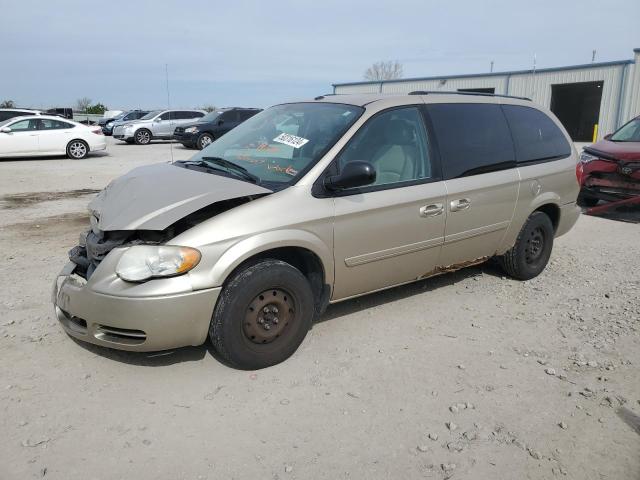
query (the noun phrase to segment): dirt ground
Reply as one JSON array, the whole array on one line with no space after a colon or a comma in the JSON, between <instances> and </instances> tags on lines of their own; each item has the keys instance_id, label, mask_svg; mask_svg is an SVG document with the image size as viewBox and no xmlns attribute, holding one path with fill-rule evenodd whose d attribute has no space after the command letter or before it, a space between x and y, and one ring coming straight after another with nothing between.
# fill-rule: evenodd
<instances>
[{"instance_id":1,"label":"dirt ground","mask_svg":"<svg viewBox=\"0 0 640 480\"><path fill-rule=\"evenodd\" d=\"M0 479L401 479L640 479L640 272L638 224L584 216L570 233L556 241L550 265L540 277L528 282L511 281L492 265L480 266L331 306L295 355L283 364L253 373L230 369L213 358L208 345L154 354L131 354L76 343L63 332L54 317L50 298L52 283L86 224L85 207L95 191L134 166L171 159L168 143L140 147L110 142L107 154L80 161L62 159L0 161ZM189 158L191 152L174 145L175 159Z\"/></svg>"}]
</instances>

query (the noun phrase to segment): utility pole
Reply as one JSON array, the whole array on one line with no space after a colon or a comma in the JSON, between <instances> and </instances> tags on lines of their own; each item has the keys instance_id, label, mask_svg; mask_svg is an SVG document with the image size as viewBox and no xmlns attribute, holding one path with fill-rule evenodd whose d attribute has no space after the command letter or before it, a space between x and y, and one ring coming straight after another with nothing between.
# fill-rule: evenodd
<instances>
[{"instance_id":1,"label":"utility pole","mask_svg":"<svg viewBox=\"0 0 640 480\"><path fill-rule=\"evenodd\" d=\"M494 60L491 60L490 65L490 73L492 73L494 68Z\"/></svg>"},{"instance_id":2,"label":"utility pole","mask_svg":"<svg viewBox=\"0 0 640 480\"><path fill-rule=\"evenodd\" d=\"M595 62L596 54L596 50L594 50L596 49L592 50L592 56L591 63L594 63Z\"/></svg>"}]
</instances>

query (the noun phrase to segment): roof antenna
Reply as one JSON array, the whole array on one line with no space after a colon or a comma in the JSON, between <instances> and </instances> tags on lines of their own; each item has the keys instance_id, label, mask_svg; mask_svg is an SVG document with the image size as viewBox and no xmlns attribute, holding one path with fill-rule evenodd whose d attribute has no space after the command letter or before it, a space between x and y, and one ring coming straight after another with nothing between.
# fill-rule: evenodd
<instances>
[{"instance_id":1,"label":"roof antenna","mask_svg":"<svg viewBox=\"0 0 640 480\"><path fill-rule=\"evenodd\" d=\"M596 49L593 49L592 52L592 56L591 63L594 63L596 58Z\"/></svg>"},{"instance_id":2,"label":"roof antenna","mask_svg":"<svg viewBox=\"0 0 640 480\"><path fill-rule=\"evenodd\" d=\"M170 111L171 107L170 100L169 79L168 68L168 64L165 64L166 89L167 95L167 107ZM173 141L171 138L170 143L170 147L171 163L174 163L173 148ZM170 119L172 115L170 112Z\"/></svg>"}]
</instances>

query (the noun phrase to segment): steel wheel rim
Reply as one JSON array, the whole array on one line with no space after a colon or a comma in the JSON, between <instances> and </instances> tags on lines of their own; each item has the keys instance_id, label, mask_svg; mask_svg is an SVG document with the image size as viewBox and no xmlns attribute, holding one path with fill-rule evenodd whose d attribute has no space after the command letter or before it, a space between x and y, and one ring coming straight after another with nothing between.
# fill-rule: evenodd
<instances>
[{"instance_id":1,"label":"steel wheel rim","mask_svg":"<svg viewBox=\"0 0 640 480\"><path fill-rule=\"evenodd\" d=\"M149 139L149 135L148 132L144 131L142 131L137 133L139 143L148 143Z\"/></svg>"},{"instance_id":2,"label":"steel wheel rim","mask_svg":"<svg viewBox=\"0 0 640 480\"><path fill-rule=\"evenodd\" d=\"M290 293L280 288L276 288L263 291L259 294L251 301L247 307L243 324L243 332L246 338L253 343L262 345L271 343L282 336L286 332L290 330L296 314L295 305L295 301Z\"/></svg>"},{"instance_id":3,"label":"steel wheel rim","mask_svg":"<svg viewBox=\"0 0 640 480\"><path fill-rule=\"evenodd\" d=\"M207 135L205 135L201 137L200 141L200 145L202 149L206 148L206 147L212 143L213 143L213 141L211 137Z\"/></svg>"},{"instance_id":4,"label":"steel wheel rim","mask_svg":"<svg viewBox=\"0 0 640 480\"><path fill-rule=\"evenodd\" d=\"M537 262L542 256L545 249L545 243L546 239L544 230L539 226L531 231L526 240L525 251L525 260L527 264L532 264Z\"/></svg>"},{"instance_id":5,"label":"steel wheel rim","mask_svg":"<svg viewBox=\"0 0 640 480\"><path fill-rule=\"evenodd\" d=\"M86 155L86 146L81 142L74 142L69 146L69 151L72 157L77 158L81 158Z\"/></svg>"}]
</instances>

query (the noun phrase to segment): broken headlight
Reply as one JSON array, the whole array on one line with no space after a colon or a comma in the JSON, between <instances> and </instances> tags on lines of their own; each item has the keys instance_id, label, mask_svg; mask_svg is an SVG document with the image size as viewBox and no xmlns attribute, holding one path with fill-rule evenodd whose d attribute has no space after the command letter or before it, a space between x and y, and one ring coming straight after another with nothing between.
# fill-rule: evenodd
<instances>
[{"instance_id":1,"label":"broken headlight","mask_svg":"<svg viewBox=\"0 0 640 480\"><path fill-rule=\"evenodd\" d=\"M600 159L596 156L595 156L583 151L580 156L580 162L584 163L588 163L592 161Z\"/></svg>"},{"instance_id":2,"label":"broken headlight","mask_svg":"<svg viewBox=\"0 0 640 480\"><path fill-rule=\"evenodd\" d=\"M201 258L200 252L196 249L188 247L159 245L133 245L123 254L116 267L116 273L122 280L133 282L141 282L153 278L170 277L184 274L194 268L199 262Z\"/></svg>"}]
</instances>

